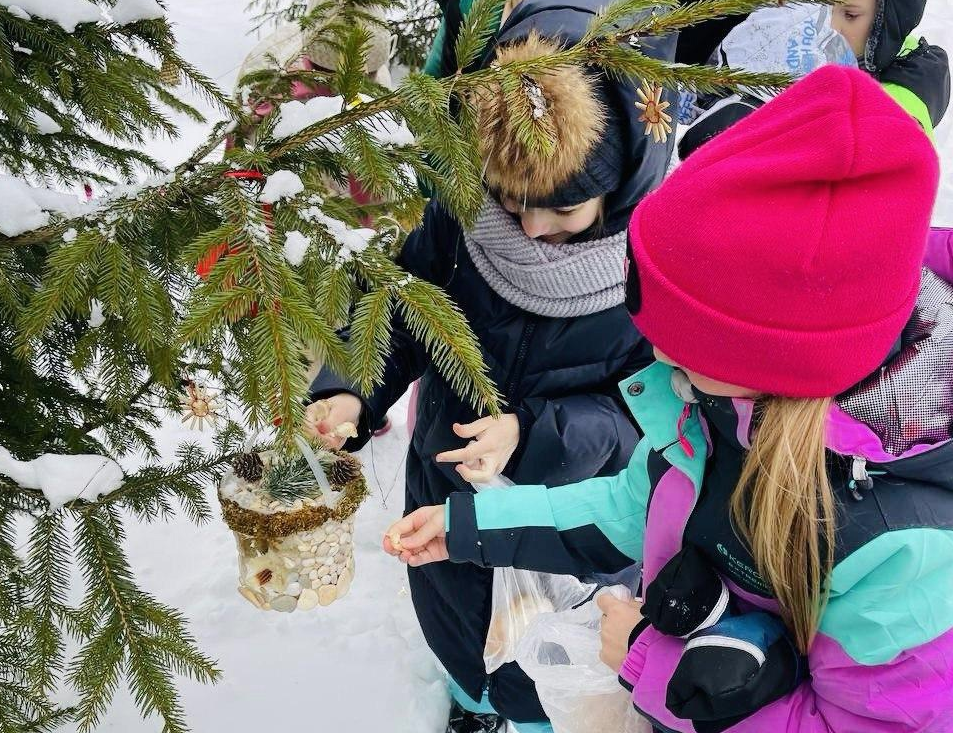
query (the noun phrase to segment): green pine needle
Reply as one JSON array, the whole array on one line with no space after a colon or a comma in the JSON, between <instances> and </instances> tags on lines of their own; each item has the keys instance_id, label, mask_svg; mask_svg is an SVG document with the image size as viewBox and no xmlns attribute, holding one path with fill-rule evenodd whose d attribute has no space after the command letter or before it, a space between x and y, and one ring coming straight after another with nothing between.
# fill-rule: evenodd
<instances>
[{"instance_id":1,"label":"green pine needle","mask_svg":"<svg viewBox=\"0 0 955 733\"><path fill-rule=\"evenodd\" d=\"M272 500L278 501L287 506L292 505L295 501L310 498L314 498L320 494L320 489L310 467L304 458L286 460L271 466L265 472L261 481L260 488L263 494Z\"/></svg>"}]
</instances>

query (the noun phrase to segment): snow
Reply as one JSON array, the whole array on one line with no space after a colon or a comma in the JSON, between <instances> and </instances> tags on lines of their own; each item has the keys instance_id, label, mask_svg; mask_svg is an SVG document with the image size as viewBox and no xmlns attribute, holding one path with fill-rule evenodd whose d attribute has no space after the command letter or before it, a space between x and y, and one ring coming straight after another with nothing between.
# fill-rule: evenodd
<instances>
[{"instance_id":1,"label":"snow","mask_svg":"<svg viewBox=\"0 0 955 733\"><path fill-rule=\"evenodd\" d=\"M0 4L9 9L16 8L15 13L22 18L24 14L57 22L65 30L71 33L75 31L77 25L83 23L98 22L103 17L99 8L93 3L86 0L18 0L14 3L7 0L0 0Z\"/></svg>"},{"instance_id":2,"label":"snow","mask_svg":"<svg viewBox=\"0 0 955 733\"><path fill-rule=\"evenodd\" d=\"M147 177L141 181L119 184L112 187L107 193L105 197L99 200L100 204L122 198L128 199L132 199L139 195L142 191L148 188L156 188L173 183L176 179L176 175L173 171L162 175L155 175Z\"/></svg>"},{"instance_id":3,"label":"snow","mask_svg":"<svg viewBox=\"0 0 955 733\"><path fill-rule=\"evenodd\" d=\"M410 145L415 142L414 137L404 121L396 121L389 114L368 120L364 126L383 144L387 145L400 146Z\"/></svg>"},{"instance_id":4,"label":"snow","mask_svg":"<svg viewBox=\"0 0 955 733\"><path fill-rule=\"evenodd\" d=\"M367 228L353 229L340 220L325 215L316 205L303 210L300 215L307 220L313 221L325 227L329 233L340 245L340 249L337 255L337 263L342 264L348 261L352 256L365 250L373 237L378 233L374 230Z\"/></svg>"},{"instance_id":5,"label":"snow","mask_svg":"<svg viewBox=\"0 0 955 733\"><path fill-rule=\"evenodd\" d=\"M305 254L310 244L309 239L298 230L287 231L283 250L283 254L286 260L293 266L300 266L304 258Z\"/></svg>"},{"instance_id":6,"label":"snow","mask_svg":"<svg viewBox=\"0 0 955 733\"><path fill-rule=\"evenodd\" d=\"M41 490L54 511L79 498L92 501L119 488L124 483L124 472L117 462L107 457L99 455L74 455L44 454L30 461L15 460L6 448L0 446L0 473L11 478L22 487Z\"/></svg>"},{"instance_id":7,"label":"snow","mask_svg":"<svg viewBox=\"0 0 955 733\"><path fill-rule=\"evenodd\" d=\"M303 191L305 187L299 176L290 170L277 170L267 178L258 200L264 203L273 204L284 198L292 198Z\"/></svg>"},{"instance_id":8,"label":"snow","mask_svg":"<svg viewBox=\"0 0 955 733\"><path fill-rule=\"evenodd\" d=\"M351 257L364 251L370 243L371 238L376 235L376 231L368 228L352 229L333 219L328 220L342 226L334 228L330 227L330 231L335 237L341 246L336 259L339 264L343 264L351 259Z\"/></svg>"},{"instance_id":9,"label":"snow","mask_svg":"<svg viewBox=\"0 0 955 733\"><path fill-rule=\"evenodd\" d=\"M105 321L105 316L103 310L103 305L101 301L94 299L91 302L91 313L88 322L89 327L94 328L100 327Z\"/></svg>"},{"instance_id":10,"label":"snow","mask_svg":"<svg viewBox=\"0 0 955 733\"><path fill-rule=\"evenodd\" d=\"M124 25L141 20L165 18L165 10L154 0L119 0L114 7L109 10L109 15L117 25Z\"/></svg>"},{"instance_id":11,"label":"snow","mask_svg":"<svg viewBox=\"0 0 955 733\"><path fill-rule=\"evenodd\" d=\"M304 102L295 100L280 104L279 117L271 135L276 139L283 139L295 134L314 124L340 113L344 107L344 101L342 96L334 96L326 97L318 96Z\"/></svg>"},{"instance_id":12,"label":"snow","mask_svg":"<svg viewBox=\"0 0 955 733\"><path fill-rule=\"evenodd\" d=\"M12 237L48 224L51 212L71 217L80 215L85 209L84 204L74 196L48 189L30 186L22 180L0 173L0 234Z\"/></svg>"},{"instance_id":13,"label":"snow","mask_svg":"<svg viewBox=\"0 0 955 733\"><path fill-rule=\"evenodd\" d=\"M16 5L8 5L8 10L11 14L20 19L28 20L32 17L20 7Z\"/></svg>"},{"instance_id":14,"label":"snow","mask_svg":"<svg viewBox=\"0 0 955 733\"><path fill-rule=\"evenodd\" d=\"M33 108L30 113L31 119L36 126L39 133L44 135L55 134L62 131L62 127L48 115L41 111Z\"/></svg>"},{"instance_id":15,"label":"snow","mask_svg":"<svg viewBox=\"0 0 955 733\"><path fill-rule=\"evenodd\" d=\"M76 240L78 233L75 228L70 228L64 232L62 236L63 242L70 243Z\"/></svg>"},{"instance_id":16,"label":"snow","mask_svg":"<svg viewBox=\"0 0 955 733\"><path fill-rule=\"evenodd\" d=\"M346 105L342 96L329 97L314 97L304 102L294 100L281 104L279 110L279 119L274 128L272 134L275 139L284 139L339 113L355 104ZM383 114L363 121L363 125L381 144L399 146L413 144L414 137L404 121L397 121L389 115ZM360 94L359 102L369 102L371 98Z\"/></svg>"}]
</instances>

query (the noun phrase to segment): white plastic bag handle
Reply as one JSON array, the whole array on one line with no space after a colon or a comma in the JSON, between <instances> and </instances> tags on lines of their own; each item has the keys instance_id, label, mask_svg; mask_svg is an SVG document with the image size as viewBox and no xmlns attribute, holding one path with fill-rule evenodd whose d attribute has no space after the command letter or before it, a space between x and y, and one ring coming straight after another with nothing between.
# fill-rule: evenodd
<instances>
[{"instance_id":1,"label":"white plastic bag handle","mask_svg":"<svg viewBox=\"0 0 955 733\"><path fill-rule=\"evenodd\" d=\"M490 478L486 483L471 483L475 490L479 492L486 489L497 488L506 488L514 486L514 482L501 474L496 474Z\"/></svg>"}]
</instances>

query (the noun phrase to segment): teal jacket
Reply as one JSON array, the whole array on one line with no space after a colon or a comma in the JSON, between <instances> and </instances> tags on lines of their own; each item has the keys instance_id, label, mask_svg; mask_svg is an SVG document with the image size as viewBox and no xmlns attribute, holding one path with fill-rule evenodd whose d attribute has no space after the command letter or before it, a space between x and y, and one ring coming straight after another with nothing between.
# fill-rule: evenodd
<instances>
[{"instance_id":1,"label":"teal jacket","mask_svg":"<svg viewBox=\"0 0 955 733\"><path fill-rule=\"evenodd\" d=\"M951 730L952 658L952 421L918 434L919 417L895 414L915 436L911 444L888 452L876 430L836 404L832 406L827 433L830 473L838 514L836 561L829 578L829 599L807 659L810 676L785 695L722 730L737 732L938 731ZM698 402L685 402L671 387L674 369L658 361L619 384L624 399L644 435L626 468L617 474L559 487L529 486L452 494L446 506L447 544L452 561L574 574L613 573L642 561L645 587L688 544L699 549L724 580L735 612L761 610L778 615L779 606L729 519L728 504L750 436L753 404L750 400L698 396ZM674 716L666 706L667 682L684 650L685 641L647 626L637 634L620 675L633 694L633 703L663 731L715 730ZM950 343L928 373L907 373L914 342L902 344L894 360L883 367L911 389L927 392L946 383L951 418Z\"/></svg>"}]
</instances>

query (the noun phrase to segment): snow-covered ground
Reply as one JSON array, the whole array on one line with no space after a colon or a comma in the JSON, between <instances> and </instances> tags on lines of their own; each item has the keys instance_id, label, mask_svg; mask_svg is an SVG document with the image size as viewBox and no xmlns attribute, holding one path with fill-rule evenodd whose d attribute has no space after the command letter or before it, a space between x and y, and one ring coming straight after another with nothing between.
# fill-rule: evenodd
<instances>
[{"instance_id":1,"label":"snow-covered ground","mask_svg":"<svg viewBox=\"0 0 955 733\"><path fill-rule=\"evenodd\" d=\"M372 494L358 513L356 529L356 576L350 595L328 607L296 614L260 613L238 595L235 548L230 531L219 520L199 529L184 519L144 526L128 524L130 559L144 588L166 603L181 609L191 620L191 628L204 652L218 659L225 676L218 686L202 686L183 679L180 683L188 720L197 733L284 731L435 733L442 729L448 702L440 674L417 628L402 567L378 549L384 528L401 513L403 502L403 457L407 441L405 399L391 411L394 429L361 452ZM244 35L251 25L243 11L247 0L167 0L184 56L224 87L230 89L242 58L258 39ZM952 111L936 133L944 174L934 223L952 225ZM160 731L157 720L141 721L131 697L123 691L103 720L100 731ZM948 0L929 0L921 32L952 54L952 6ZM178 141L155 141L148 152L173 165L204 139L206 128L181 120L183 135ZM170 457L180 441L199 438L170 418L158 438Z\"/></svg>"}]
</instances>

